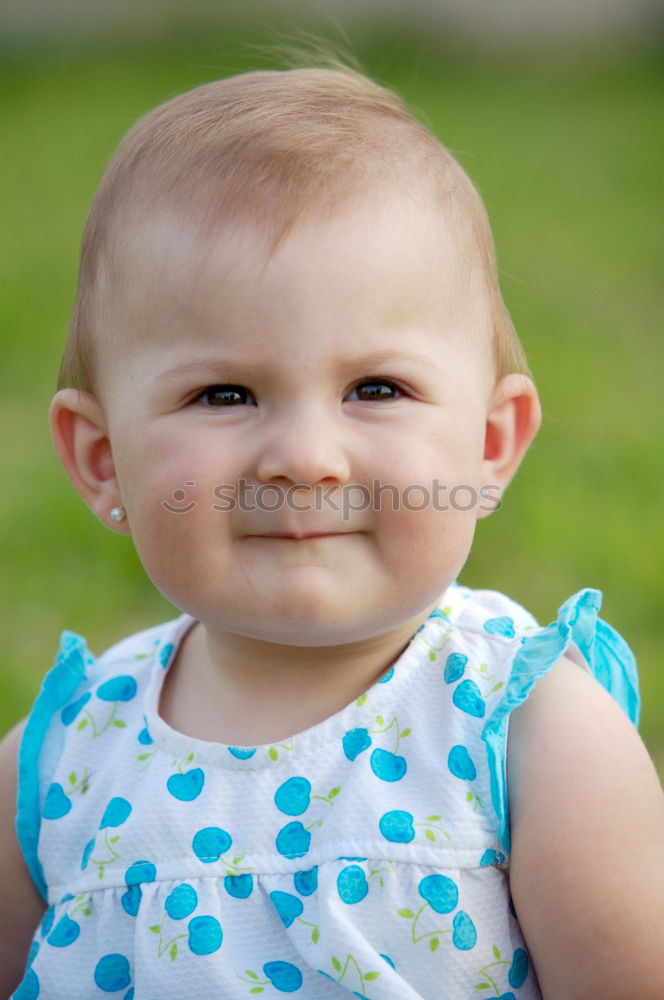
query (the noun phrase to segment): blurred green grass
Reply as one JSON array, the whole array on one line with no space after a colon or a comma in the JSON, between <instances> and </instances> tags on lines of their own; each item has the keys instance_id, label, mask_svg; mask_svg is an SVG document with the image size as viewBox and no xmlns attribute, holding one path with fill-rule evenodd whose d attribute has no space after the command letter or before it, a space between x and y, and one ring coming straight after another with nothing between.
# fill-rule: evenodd
<instances>
[{"instance_id":1,"label":"blurred green grass","mask_svg":"<svg viewBox=\"0 0 664 1000\"><path fill-rule=\"evenodd\" d=\"M464 164L485 197L496 236L503 289L541 391L545 415L542 431L499 513L480 525L463 582L502 589L548 622L564 598L586 584L605 590L604 615L626 635L639 659L644 703L641 732L664 775L664 675L658 663L664 637L661 575L664 562L661 375L661 283L655 267L661 262L661 65L655 53L623 51L471 53L400 33L357 42L356 49L367 71L396 86ZM141 113L175 93L256 62L232 47L233 38L210 37L65 55L46 51L7 58L0 68L0 102L5 138L0 167L4 237L0 250L0 337L3 361L0 437L4 482L0 496L1 592L6 622L0 677L0 731L27 712L64 626L83 633L97 652L124 634L172 615L174 610L150 587L127 541L103 530L82 506L56 464L45 419L73 301L80 235L95 186L118 139Z\"/></svg>"}]
</instances>

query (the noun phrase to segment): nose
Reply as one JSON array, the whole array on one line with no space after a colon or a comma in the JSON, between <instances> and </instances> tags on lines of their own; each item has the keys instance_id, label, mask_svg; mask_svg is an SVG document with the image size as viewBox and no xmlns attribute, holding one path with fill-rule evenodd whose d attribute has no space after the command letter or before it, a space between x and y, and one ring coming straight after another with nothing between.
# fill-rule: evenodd
<instances>
[{"instance_id":1,"label":"nose","mask_svg":"<svg viewBox=\"0 0 664 1000\"><path fill-rule=\"evenodd\" d=\"M308 411L291 414L283 419L273 418L257 462L257 478L263 482L287 480L294 484L314 485L323 482L344 484L350 478L350 464L341 428L334 421Z\"/></svg>"}]
</instances>

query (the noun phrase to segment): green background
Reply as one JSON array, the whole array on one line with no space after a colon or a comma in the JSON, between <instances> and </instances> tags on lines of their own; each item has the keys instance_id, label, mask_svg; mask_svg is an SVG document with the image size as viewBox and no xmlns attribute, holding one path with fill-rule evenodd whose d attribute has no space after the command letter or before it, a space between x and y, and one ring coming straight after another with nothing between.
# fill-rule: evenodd
<instances>
[{"instance_id":1,"label":"green background","mask_svg":"<svg viewBox=\"0 0 664 1000\"><path fill-rule=\"evenodd\" d=\"M483 193L494 228L503 290L539 384L545 416L542 429L500 512L481 523L462 582L501 589L548 622L566 597L586 585L605 591L604 616L627 637L640 662L643 698L642 734L664 775L664 673L660 667L663 626L662 434L661 261L661 64L655 51L633 48L493 50L434 44L431 38L401 30L352 38L351 46L368 72L397 87L419 114L455 153ZM0 731L6 730L28 710L64 626L86 635L93 651L175 613L146 580L128 541L101 528L74 493L53 455L45 419L73 302L79 240L94 189L116 143L142 112L178 92L229 72L270 63L243 43L242 32L219 31L197 38L194 32L139 45L95 43L84 53L46 47L4 53L0 74L3 139L0 173L4 238L0 247L0 330L2 352L0 533L5 627L0 668Z\"/></svg>"}]
</instances>

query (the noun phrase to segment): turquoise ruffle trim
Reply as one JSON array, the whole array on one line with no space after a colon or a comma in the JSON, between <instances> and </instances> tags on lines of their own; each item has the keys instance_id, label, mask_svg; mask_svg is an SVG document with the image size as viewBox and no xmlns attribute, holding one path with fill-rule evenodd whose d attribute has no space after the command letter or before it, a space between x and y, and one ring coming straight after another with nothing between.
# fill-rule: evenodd
<instances>
[{"instance_id":1,"label":"turquoise ruffle trim","mask_svg":"<svg viewBox=\"0 0 664 1000\"><path fill-rule=\"evenodd\" d=\"M41 864L38 857L38 844L41 824L42 804L40 800L40 787L44 787L41 780L43 767L40 760L45 738L54 714L62 709L72 698L82 681L86 680L86 670L94 661L81 637L71 632L63 632L55 665L46 676L25 727L18 756L18 792L16 825L18 840L33 880L43 898L47 900L47 890Z\"/></svg>"},{"instance_id":2,"label":"turquoise ruffle trim","mask_svg":"<svg viewBox=\"0 0 664 1000\"><path fill-rule=\"evenodd\" d=\"M535 684L565 653L571 641L578 647L592 673L621 706L634 724L638 724L640 704L637 669L633 654L624 640L614 629L598 617L603 595L597 590L586 589L569 598L561 607L556 621L524 638L513 662L511 675L502 699L484 726L482 737L487 748L493 805L498 818L501 847L510 853L510 834L506 771L506 753L508 722L511 712L526 700Z\"/></svg>"}]
</instances>

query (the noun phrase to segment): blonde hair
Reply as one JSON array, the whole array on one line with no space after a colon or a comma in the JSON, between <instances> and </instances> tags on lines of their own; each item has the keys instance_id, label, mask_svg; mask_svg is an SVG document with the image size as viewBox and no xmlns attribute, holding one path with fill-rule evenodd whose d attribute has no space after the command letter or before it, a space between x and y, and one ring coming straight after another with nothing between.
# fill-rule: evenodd
<instances>
[{"instance_id":1,"label":"blonde hair","mask_svg":"<svg viewBox=\"0 0 664 1000\"><path fill-rule=\"evenodd\" d=\"M492 235L481 197L455 159L394 93L354 70L341 66L252 72L209 83L164 103L140 119L121 143L102 180L94 200L83 237L77 299L58 384L93 392L99 365L99 336L112 310L112 274L140 224L164 210L185 216L209 233L219 225L248 221L265 233L272 250L302 218L332 214L342 203L385 186L405 196L427 200L434 211L444 207L455 218L467 267L479 265L489 301L496 378L511 371L527 372L527 362L499 290Z\"/></svg>"}]
</instances>

